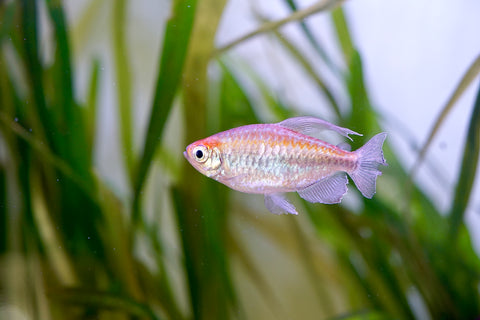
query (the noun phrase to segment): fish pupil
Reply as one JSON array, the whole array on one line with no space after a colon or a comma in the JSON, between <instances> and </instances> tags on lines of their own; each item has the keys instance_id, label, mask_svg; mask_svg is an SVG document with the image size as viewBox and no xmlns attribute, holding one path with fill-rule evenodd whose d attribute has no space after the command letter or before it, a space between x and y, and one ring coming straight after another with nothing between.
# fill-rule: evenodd
<instances>
[{"instance_id":1,"label":"fish pupil","mask_svg":"<svg viewBox=\"0 0 480 320\"><path fill-rule=\"evenodd\" d=\"M197 150L195 154L196 157L200 159L203 157L203 152L201 150Z\"/></svg>"}]
</instances>

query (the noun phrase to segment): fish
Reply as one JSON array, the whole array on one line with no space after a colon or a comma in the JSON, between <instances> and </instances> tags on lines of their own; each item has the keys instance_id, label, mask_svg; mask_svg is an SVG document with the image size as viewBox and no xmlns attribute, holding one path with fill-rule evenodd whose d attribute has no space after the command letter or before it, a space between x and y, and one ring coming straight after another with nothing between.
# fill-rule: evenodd
<instances>
[{"instance_id":1,"label":"fish","mask_svg":"<svg viewBox=\"0 0 480 320\"><path fill-rule=\"evenodd\" d=\"M349 129L340 127L321 119L307 116L290 118L277 123L247 125L220 132L209 137L199 140L188 145L184 153L185 158L200 173L238 191L253 194L264 194L266 209L275 214L298 214L296 207L286 199L285 193L297 192L300 197L312 203L334 204L340 203L347 190L348 174L363 196L370 199L376 192L376 181L378 176L382 174L378 167L388 165L384 157L382 147L388 133L383 132L374 136L359 149L352 151L347 143L334 145L320 139L318 134L325 130L333 131L353 141L349 135L363 135Z\"/></svg>"}]
</instances>

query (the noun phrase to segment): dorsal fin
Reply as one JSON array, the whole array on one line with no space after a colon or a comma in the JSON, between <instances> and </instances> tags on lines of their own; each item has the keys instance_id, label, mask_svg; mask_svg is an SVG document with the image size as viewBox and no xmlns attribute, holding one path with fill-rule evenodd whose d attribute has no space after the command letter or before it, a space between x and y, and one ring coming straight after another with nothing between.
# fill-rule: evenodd
<instances>
[{"instance_id":1,"label":"dorsal fin","mask_svg":"<svg viewBox=\"0 0 480 320\"><path fill-rule=\"evenodd\" d=\"M350 134L355 135L361 136L363 135L356 132L346 128L340 127L323 120L317 118L305 116L306 117L298 117L290 118L276 124L297 132L317 138L319 137L316 134L324 130L329 130L334 131L347 138L352 140L349 136Z\"/></svg>"}]
</instances>

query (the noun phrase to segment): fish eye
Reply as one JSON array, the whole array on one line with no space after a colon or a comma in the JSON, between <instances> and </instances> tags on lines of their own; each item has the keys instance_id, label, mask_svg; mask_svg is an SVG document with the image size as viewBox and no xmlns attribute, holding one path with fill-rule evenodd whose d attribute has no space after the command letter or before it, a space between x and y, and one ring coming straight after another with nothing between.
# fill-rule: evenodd
<instances>
[{"instance_id":1,"label":"fish eye","mask_svg":"<svg viewBox=\"0 0 480 320\"><path fill-rule=\"evenodd\" d=\"M206 147L202 146L198 146L193 150L192 154L194 155L196 161L201 162L205 162L207 159L207 151Z\"/></svg>"}]
</instances>

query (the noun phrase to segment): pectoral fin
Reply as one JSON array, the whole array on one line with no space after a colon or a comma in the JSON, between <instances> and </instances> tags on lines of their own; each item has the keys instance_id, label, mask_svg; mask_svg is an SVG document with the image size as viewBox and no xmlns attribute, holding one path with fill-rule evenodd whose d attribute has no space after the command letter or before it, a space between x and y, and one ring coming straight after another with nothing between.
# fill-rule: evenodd
<instances>
[{"instance_id":1,"label":"pectoral fin","mask_svg":"<svg viewBox=\"0 0 480 320\"><path fill-rule=\"evenodd\" d=\"M356 132L346 128L340 127L323 120L312 117L293 117L295 118L290 118L276 124L300 133L318 138L317 134L324 130L331 130L336 132L352 140L349 136L350 134L362 136L363 135Z\"/></svg>"},{"instance_id":2,"label":"pectoral fin","mask_svg":"<svg viewBox=\"0 0 480 320\"><path fill-rule=\"evenodd\" d=\"M284 194L279 193L276 193L272 194L265 194L265 205L269 211L275 214L286 214L284 213L298 215L298 213L293 205L285 198Z\"/></svg>"},{"instance_id":3,"label":"pectoral fin","mask_svg":"<svg viewBox=\"0 0 480 320\"><path fill-rule=\"evenodd\" d=\"M347 187L348 179L344 172L340 172L328 177L324 178L309 186L304 189L298 191L298 194L304 199L310 202L314 203L318 203L331 204L340 203L343 196L347 191Z\"/></svg>"}]
</instances>

